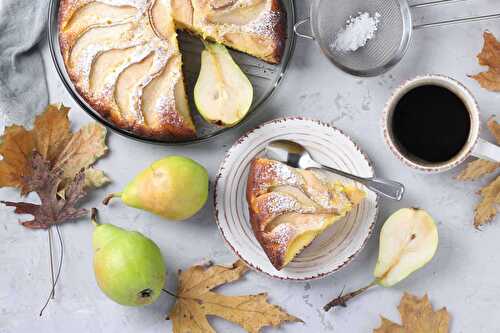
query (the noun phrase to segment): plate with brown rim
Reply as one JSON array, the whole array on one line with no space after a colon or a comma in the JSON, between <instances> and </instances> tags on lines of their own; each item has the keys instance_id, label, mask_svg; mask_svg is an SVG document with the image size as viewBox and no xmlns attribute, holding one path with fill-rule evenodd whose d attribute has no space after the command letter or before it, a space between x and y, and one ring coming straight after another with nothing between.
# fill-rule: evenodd
<instances>
[{"instance_id":1,"label":"plate with brown rim","mask_svg":"<svg viewBox=\"0 0 500 333\"><path fill-rule=\"evenodd\" d=\"M370 177L374 175L374 169L368 157L350 137L340 130L326 123L304 118L281 118L266 123L250 131L240 138L228 151L220 167L215 184L215 216L218 227L228 247L250 267L271 277L279 279L303 281L321 278L333 273L348 264L361 250L370 236L378 214L378 199L376 194L358 184L367 194L365 200L351 211L346 217L338 221L319 236L287 266L279 271L273 267L254 235L250 223L248 206L246 198L246 187L250 164L255 157L263 155L265 146L271 141L282 139L295 141L303 145L318 162L361 176ZM339 177L329 173L324 173L333 180ZM343 178L342 182L350 182Z\"/></svg>"}]
</instances>

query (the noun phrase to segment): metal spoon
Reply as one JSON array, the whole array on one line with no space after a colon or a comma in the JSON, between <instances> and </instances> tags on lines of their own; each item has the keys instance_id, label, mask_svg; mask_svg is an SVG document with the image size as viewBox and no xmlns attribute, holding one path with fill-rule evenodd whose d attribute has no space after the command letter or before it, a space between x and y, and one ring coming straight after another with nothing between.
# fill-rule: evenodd
<instances>
[{"instance_id":1,"label":"metal spoon","mask_svg":"<svg viewBox=\"0 0 500 333\"><path fill-rule=\"evenodd\" d=\"M333 168L321 164L315 161L303 146L294 142L286 140L277 140L269 143L266 147L266 155L270 158L284 163L294 168L309 169L313 168L320 169L324 169L349 179L359 182L371 190L388 198L400 201L402 199L405 189L403 184L394 181L376 178L367 178L361 177Z\"/></svg>"}]
</instances>

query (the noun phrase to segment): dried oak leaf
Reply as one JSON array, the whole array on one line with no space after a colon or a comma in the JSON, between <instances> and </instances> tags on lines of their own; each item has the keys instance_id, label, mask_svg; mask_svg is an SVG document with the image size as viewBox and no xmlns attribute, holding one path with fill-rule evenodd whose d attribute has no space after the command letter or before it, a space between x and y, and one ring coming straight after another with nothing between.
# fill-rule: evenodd
<instances>
[{"instance_id":1,"label":"dried oak leaf","mask_svg":"<svg viewBox=\"0 0 500 333\"><path fill-rule=\"evenodd\" d=\"M500 167L500 163L497 163L480 159L468 163L466 167L456 178L457 180L466 181L472 181L477 180L488 174L492 173Z\"/></svg>"},{"instance_id":2,"label":"dried oak leaf","mask_svg":"<svg viewBox=\"0 0 500 333\"><path fill-rule=\"evenodd\" d=\"M449 314L445 308L434 312L427 295L420 299L417 297L407 293L405 293L398 307L401 317L402 325L396 324L389 320L382 317L382 322L380 327L374 330L374 333L447 333L449 330L449 322L450 318Z\"/></svg>"},{"instance_id":3,"label":"dried oak leaf","mask_svg":"<svg viewBox=\"0 0 500 333\"><path fill-rule=\"evenodd\" d=\"M44 113L36 117L33 132L34 141L36 150L41 154L44 159L52 163L59 157L60 153L68 143L72 136L70 128L70 122L68 116L70 109L61 105L49 105Z\"/></svg>"},{"instance_id":4,"label":"dried oak leaf","mask_svg":"<svg viewBox=\"0 0 500 333\"><path fill-rule=\"evenodd\" d=\"M30 162L32 171L29 176L24 177L24 181L28 191L37 193L40 200L40 204L2 201L3 204L11 207L15 207L15 213L20 214L29 214L33 216L33 220L21 222L23 226L33 229L46 229L55 224L61 224L67 221L77 219L87 215L87 210L76 207L78 203L86 194L84 189L85 179L85 175L83 171L79 172L68 185L65 192L65 198L59 198L57 195L58 188L63 176L63 170L50 168L50 162L45 160L40 153L34 151Z\"/></svg>"},{"instance_id":5,"label":"dried oak leaf","mask_svg":"<svg viewBox=\"0 0 500 333\"><path fill-rule=\"evenodd\" d=\"M68 115L69 109L61 105L49 105L43 114L36 117L33 129L29 131L22 127L15 125L6 128L0 143L0 155L4 156L0 163L0 187L16 187L20 189L23 196L29 192L25 179L30 176L31 171L30 164L30 158L33 151L37 151L50 165L51 169L59 168L63 171L62 182L64 188L81 170L89 167L108 150L105 143L106 130L102 126L92 123L82 128L75 133L71 132ZM100 180L91 183L104 185L108 180L101 172ZM98 175L94 172L94 179Z\"/></svg>"},{"instance_id":6,"label":"dried oak leaf","mask_svg":"<svg viewBox=\"0 0 500 333\"><path fill-rule=\"evenodd\" d=\"M22 194L26 194L29 193L24 177L30 175L30 156L35 146L32 133L20 126L14 125L6 128L0 144L0 154L4 157L0 162L0 187L15 187L20 189Z\"/></svg>"},{"instance_id":7,"label":"dried oak leaf","mask_svg":"<svg viewBox=\"0 0 500 333\"><path fill-rule=\"evenodd\" d=\"M248 333L259 333L264 326L278 326L285 322L300 322L301 320L287 313L277 306L267 303L267 294L263 293L255 295L239 296L227 296L212 292L214 288L240 279L248 270L245 264L239 260L231 268L217 265L208 267L202 266L194 266L179 274L179 283L177 301L170 313L169 317L173 323L173 333L216 333L208 321L207 316L217 316L237 324L244 328Z\"/></svg>"},{"instance_id":8,"label":"dried oak leaf","mask_svg":"<svg viewBox=\"0 0 500 333\"><path fill-rule=\"evenodd\" d=\"M500 91L500 44L492 33L486 31L483 35L484 41L483 49L477 56L480 65L489 67L488 71L483 72L476 75L470 77L474 79L484 88L491 91Z\"/></svg>"},{"instance_id":9,"label":"dried oak leaf","mask_svg":"<svg viewBox=\"0 0 500 333\"><path fill-rule=\"evenodd\" d=\"M479 159L471 162L467 164L466 168L455 178L462 181L473 181L479 179L484 176L493 172L500 168L500 163L493 162ZM487 123L489 129L498 144L500 145L500 125L492 116Z\"/></svg>"},{"instance_id":10,"label":"dried oak leaf","mask_svg":"<svg viewBox=\"0 0 500 333\"><path fill-rule=\"evenodd\" d=\"M479 192L482 198L480 202L475 209L474 226L477 228L491 221L496 215L498 211L498 205L500 205L500 175L495 180L488 185L481 189Z\"/></svg>"},{"instance_id":11,"label":"dried oak leaf","mask_svg":"<svg viewBox=\"0 0 500 333\"><path fill-rule=\"evenodd\" d=\"M107 150L105 143L106 131L104 127L95 123L90 123L82 128L74 134L54 161L53 167L62 169L64 172L63 178L73 178L81 169L86 168L93 164L97 159L104 155Z\"/></svg>"},{"instance_id":12,"label":"dried oak leaf","mask_svg":"<svg viewBox=\"0 0 500 333\"><path fill-rule=\"evenodd\" d=\"M496 141L497 144L500 145L500 124L496 121L494 116L488 120L487 125L491 133L494 137Z\"/></svg>"},{"instance_id":13,"label":"dried oak leaf","mask_svg":"<svg viewBox=\"0 0 500 333\"><path fill-rule=\"evenodd\" d=\"M94 169L95 168L90 167L90 168L85 169L84 174L85 172L85 187L88 188L98 188L110 182L110 179L105 175L103 171Z\"/></svg>"}]
</instances>

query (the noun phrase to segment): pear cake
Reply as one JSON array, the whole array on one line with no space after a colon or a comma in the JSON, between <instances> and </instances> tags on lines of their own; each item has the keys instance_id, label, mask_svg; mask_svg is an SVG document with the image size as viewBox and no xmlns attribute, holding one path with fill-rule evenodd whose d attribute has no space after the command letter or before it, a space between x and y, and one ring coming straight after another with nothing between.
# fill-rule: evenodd
<instances>
[{"instance_id":1,"label":"pear cake","mask_svg":"<svg viewBox=\"0 0 500 333\"><path fill-rule=\"evenodd\" d=\"M285 16L280 4L279 0L171 0L173 17L178 27L195 33L201 36L254 56L272 64L280 63L285 46L285 25L284 20Z\"/></svg>"},{"instance_id":2,"label":"pear cake","mask_svg":"<svg viewBox=\"0 0 500 333\"><path fill-rule=\"evenodd\" d=\"M59 42L62 55L68 74L78 92L92 108L121 128L131 131L140 136L163 140L184 140L196 137L196 129L190 114L182 70L182 59L177 39L176 29L184 29L208 39L247 53L270 63L279 63L283 52L285 36L284 13L278 0L61 0L59 10Z\"/></svg>"},{"instance_id":3,"label":"pear cake","mask_svg":"<svg viewBox=\"0 0 500 333\"><path fill-rule=\"evenodd\" d=\"M319 235L330 226L343 217L364 199L365 193L353 185L344 184L338 181L332 182L319 172L292 168L280 162L263 158L256 158L251 163L246 192L252 228L257 239L272 264L279 271L288 264Z\"/></svg>"}]
</instances>

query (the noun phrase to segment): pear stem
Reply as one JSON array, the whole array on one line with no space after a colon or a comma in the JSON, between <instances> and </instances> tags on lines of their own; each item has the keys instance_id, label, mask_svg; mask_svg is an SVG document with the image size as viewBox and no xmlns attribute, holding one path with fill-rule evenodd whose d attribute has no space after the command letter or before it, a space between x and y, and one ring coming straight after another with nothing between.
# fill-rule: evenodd
<instances>
[{"instance_id":1,"label":"pear stem","mask_svg":"<svg viewBox=\"0 0 500 333\"><path fill-rule=\"evenodd\" d=\"M162 291L175 298L179 298L177 295L171 292L166 289L163 288Z\"/></svg>"},{"instance_id":2,"label":"pear stem","mask_svg":"<svg viewBox=\"0 0 500 333\"><path fill-rule=\"evenodd\" d=\"M108 205L111 200L112 199L116 197L121 197L122 193L123 192L114 192L116 193L111 193L109 194L103 199L102 204L107 205Z\"/></svg>"},{"instance_id":3,"label":"pear stem","mask_svg":"<svg viewBox=\"0 0 500 333\"><path fill-rule=\"evenodd\" d=\"M209 47L209 44L204 38L200 38L201 41L206 49L210 48Z\"/></svg>"},{"instance_id":4,"label":"pear stem","mask_svg":"<svg viewBox=\"0 0 500 333\"><path fill-rule=\"evenodd\" d=\"M99 223L97 218L98 216L98 210L96 208L92 208L91 211L91 221L94 226L97 226L101 224Z\"/></svg>"},{"instance_id":5,"label":"pear stem","mask_svg":"<svg viewBox=\"0 0 500 333\"><path fill-rule=\"evenodd\" d=\"M374 280L368 285L355 291L351 292L347 294L343 294L343 289L339 296L331 301L323 307L324 311L327 312L331 309L338 306L347 307L347 302L353 298L365 292L375 286L377 286L377 280Z\"/></svg>"}]
</instances>

